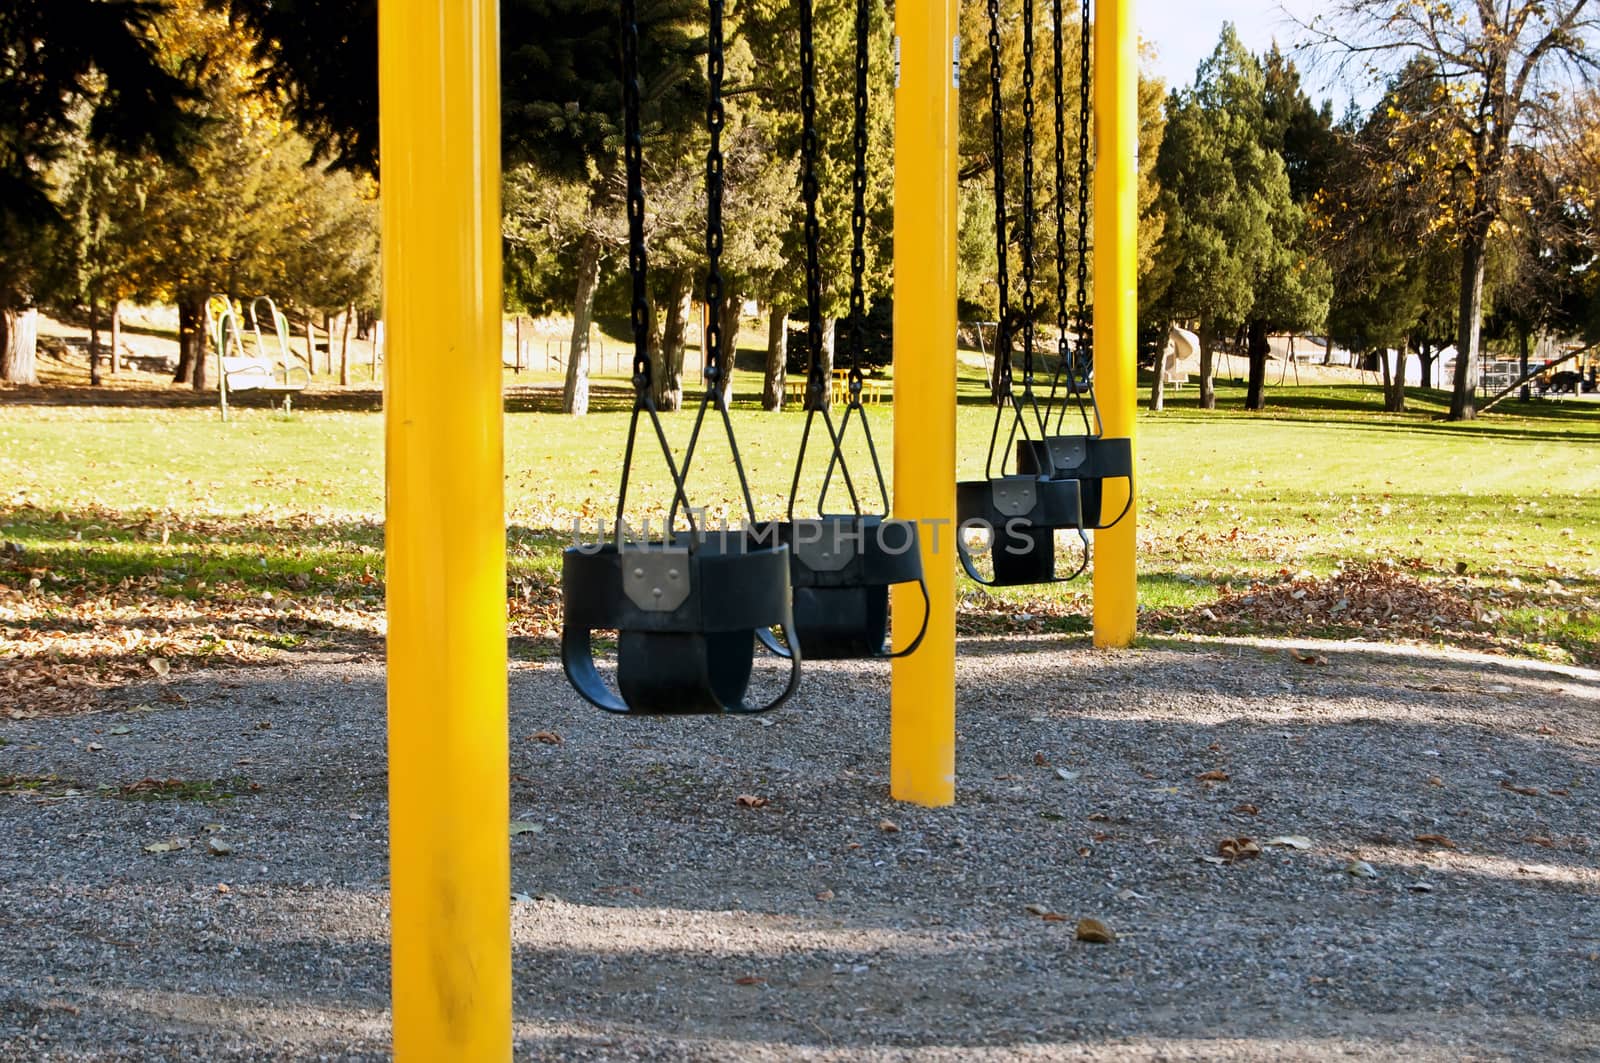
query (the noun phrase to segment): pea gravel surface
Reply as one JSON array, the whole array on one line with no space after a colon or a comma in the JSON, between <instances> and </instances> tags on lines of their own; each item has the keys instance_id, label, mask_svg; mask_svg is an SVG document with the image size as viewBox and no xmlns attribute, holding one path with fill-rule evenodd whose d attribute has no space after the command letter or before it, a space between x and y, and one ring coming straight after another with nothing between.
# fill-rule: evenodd
<instances>
[{"instance_id":1,"label":"pea gravel surface","mask_svg":"<svg viewBox=\"0 0 1600 1063\"><path fill-rule=\"evenodd\" d=\"M1435 649L1358 644L1164 640L1121 653L1042 638L962 643L956 806L929 810L889 800L888 667L820 662L791 704L761 719L617 720L583 706L549 662L517 662L510 676L514 1042L519 1059L1600 1060L1600 672ZM382 1059L389 1051L384 705L381 659L306 656L280 667L175 674L121 691L112 711L65 719L0 720L0 1060ZM1077 940L1085 917L1109 927L1112 943Z\"/></svg>"}]
</instances>

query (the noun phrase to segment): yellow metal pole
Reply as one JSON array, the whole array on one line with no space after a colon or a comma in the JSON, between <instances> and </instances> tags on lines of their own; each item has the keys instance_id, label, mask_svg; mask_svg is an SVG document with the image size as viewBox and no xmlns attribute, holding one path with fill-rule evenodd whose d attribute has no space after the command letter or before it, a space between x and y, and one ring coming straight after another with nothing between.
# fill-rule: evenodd
<instances>
[{"instance_id":1,"label":"yellow metal pole","mask_svg":"<svg viewBox=\"0 0 1600 1063\"><path fill-rule=\"evenodd\" d=\"M500 327L501 308L498 20L496 0L381 0L379 20L384 294L388 365L386 397L389 779L394 1052L400 1060L508 1060L511 1056L509 807Z\"/></svg>"},{"instance_id":2,"label":"yellow metal pole","mask_svg":"<svg viewBox=\"0 0 1600 1063\"><path fill-rule=\"evenodd\" d=\"M957 59L958 0L932 0L895 6L900 59L895 115L894 506L896 517L919 521L924 572L931 605L927 634L917 653L893 662L891 709L891 793L894 798L930 807L954 802L955 676L955 427ZM894 614L904 622L917 616L923 605L916 587L894 586Z\"/></svg>"},{"instance_id":3,"label":"yellow metal pole","mask_svg":"<svg viewBox=\"0 0 1600 1063\"><path fill-rule=\"evenodd\" d=\"M1094 25L1094 110L1096 157L1094 180L1094 280L1093 285L1095 386L1106 436L1135 438L1137 274L1137 39L1133 0L1098 0ZM1136 538L1137 500L1120 523L1096 534L1093 580L1094 645L1125 648L1135 640L1137 620ZM1121 485L1109 485L1103 503L1109 513L1120 511L1128 496Z\"/></svg>"}]
</instances>

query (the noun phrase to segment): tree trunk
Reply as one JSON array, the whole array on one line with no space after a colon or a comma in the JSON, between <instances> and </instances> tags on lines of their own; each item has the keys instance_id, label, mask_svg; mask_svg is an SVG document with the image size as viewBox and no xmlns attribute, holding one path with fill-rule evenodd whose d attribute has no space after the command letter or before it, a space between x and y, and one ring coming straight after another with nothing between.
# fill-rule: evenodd
<instances>
[{"instance_id":1,"label":"tree trunk","mask_svg":"<svg viewBox=\"0 0 1600 1063\"><path fill-rule=\"evenodd\" d=\"M777 411L782 409L785 397L787 350L787 314L781 307L774 305L769 309L768 338L764 375L762 405L764 410Z\"/></svg>"},{"instance_id":2,"label":"tree trunk","mask_svg":"<svg viewBox=\"0 0 1600 1063\"><path fill-rule=\"evenodd\" d=\"M1007 398L1001 392L1000 384L1003 371L1009 364L1012 353L1012 344L1008 342L1002 343L1003 329L997 324L994 335L994 340L988 380L990 391L991 403L996 406L1004 406ZM982 325L981 321L977 326L981 336Z\"/></svg>"},{"instance_id":3,"label":"tree trunk","mask_svg":"<svg viewBox=\"0 0 1600 1063\"><path fill-rule=\"evenodd\" d=\"M1391 363L1389 348L1379 349L1384 397L1384 408L1386 412L1395 413L1404 411L1404 368L1407 350L1402 346L1395 361Z\"/></svg>"},{"instance_id":4,"label":"tree trunk","mask_svg":"<svg viewBox=\"0 0 1600 1063\"><path fill-rule=\"evenodd\" d=\"M1526 378L1529 374L1530 353L1529 346L1529 336L1526 328L1518 328L1519 356L1519 376ZM1531 401L1531 386L1525 383L1521 388L1519 398L1523 401Z\"/></svg>"},{"instance_id":5,"label":"tree trunk","mask_svg":"<svg viewBox=\"0 0 1600 1063\"><path fill-rule=\"evenodd\" d=\"M822 320L822 338L819 351L814 355L823 384L820 402L825 405L831 402L832 388L832 375L834 366L836 345L835 339L836 327L836 319L824 316Z\"/></svg>"},{"instance_id":6,"label":"tree trunk","mask_svg":"<svg viewBox=\"0 0 1600 1063\"><path fill-rule=\"evenodd\" d=\"M0 381L18 384L37 384L36 365L37 341L37 311L33 309L21 309L8 305L0 305Z\"/></svg>"},{"instance_id":7,"label":"tree trunk","mask_svg":"<svg viewBox=\"0 0 1600 1063\"><path fill-rule=\"evenodd\" d=\"M1214 372L1214 324L1210 318L1202 317L1198 326L1200 391L1199 403L1201 408L1210 410L1215 408Z\"/></svg>"},{"instance_id":8,"label":"tree trunk","mask_svg":"<svg viewBox=\"0 0 1600 1063\"><path fill-rule=\"evenodd\" d=\"M1253 319L1247 326L1248 387L1245 406L1247 410L1258 411L1265 409L1265 386L1267 363L1270 352L1270 344L1266 322L1262 319Z\"/></svg>"},{"instance_id":9,"label":"tree trunk","mask_svg":"<svg viewBox=\"0 0 1600 1063\"><path fill-rule=\"evenodd\" d=\"M682 407L683 389L682 383L688 326L693 304L693 271L683 270L673 275L668 299L665 304L667 311L662 327L660 354L654 381L655 395L658 407L663 410L678 410Z\"/></svg>"},{"instance_id":10,"label":"tree trunk","mask_svg":"<svg viewBox=\"0 0 1600 1063\"><path fill-rule=\"evenodd\" d=\"M1475 417L1474 393L1477 383L1487 239L1487 225L1477 224L1463 237L1457 353L1454 376L1452 400L1448 419L1453 421L1470 420Z\"/></svg>"},{"instance_id":11,"label":"tree trunk","mask_svg":"<svg viewBox=\"0 0 1600 1063\"><path fill-rule=\"evenodd\" d=\"M1168 341L1158 350L1155 360L1154 375L1151 387L1149 409L1154 412L1161 412L1164 408L1164 394L1169 345L1173 347L1172 358L1176 361L1176 348L1171 339L1171 323L1169 322L1167 330Z\"/></svg>"},{"instance_id":12,"label":"tree trunk","mask_svg":"<svg viewBox=\"0 0 1600 1063\"><path fill-rule=\"evenodd\" d=\"M88 354L90 378L90 386L97 387L101 385L101 378L99 368L99 338L100 334L98 312L98 297L91 291L88 301L89 329Z\"/></svg>"},{"instance_id":13,"label":"tree trunk","mask_svg":"<svg viewBox=\"0 0 1600 1063\"><path fill-rule=\"evenodd\" d=\"M304 316L304 329L306 341L306 350L305 355L308 369L314 376L315 370L315 333L312 313L308 309Z\"/></svg>"},{"instance_id":14,"label":"tree trunk","mask_svg":"<svg viewBox=\"0 0 1600 1063\"><path fill-rule=\"evenodd\" d=\"M110 370L113 375L120 373L122 368L121 359L121 337L120 300L113 300L111 306L111 317L110 321L111 339L111 347Z\"/></svg>"},{"instance_id":15,"label":"tree trunk","mask_svg":"<svg viewBox=\"0 0 1600 1063\"><path fill-rule=\"evenodd\" d=\"M1331 328L1329 328L1325 337L1323 366L1328 366L1332 364L1332 359L1334 348L1334 342Z\"/></svg>"},{"instance_id":16,"label":"tree trunk","mask_svg":"<svg viewBox=\"0 0 1600 1063\"><path fill-rule=\"evenodd\" d=\"M719 324L722 346L722 376L721 387L724 404L731 407L734 396L734 386L743 298L737 292L730 290L724 294L719 312Z\"/></svg>"},{"instance_id":17,"label":"tree trunk","mask_svg":"<svg viewBox=\"0 0 1600 1063\"><path fill-rule=\"evenodd\" d=\"M1432 387L1432 366L1435 355L1431 348L1431 343L1424 341L1418 345L1419 363L1420 367L1419 374L1419 387L1426 389Z\"/></svg>"},{"instance_id":18,"label":"tree trunk","mask_svg":"<svg viewBox=\"0 0 1600 1063\"><path fill-rule=\"evenodd\" d=\"M573 416L585 416L589 406L589 340L592 321L594 292L598 281L601 247L598 235L587 231L580 246L573 314L573 328L564 380L562 411Z\"/></svg>"},{"instance_id":19,"label":"tree trunk","mask_svg":"<svg viewBox=\"0 0 1600 1063\"><path fill-rule=\"evenodd\" d=\"M342 333L340 355L340 386L345 387L350 386L349 362L348 358L351 320L354 314L354 306L348 306L343 316Z\"/></svg>"},{"instance_id":20,"label":"tree trunk","mask_svg":"<svg viewBox=\"0 0 1600 1063\"><path fill-rule=\"evenodd\" d=\"M189 383L197 390L204 389L206 382L205 294L180 293L178 301L180 358L174 377L174 383Z\"/></svg>"}]
</instances>

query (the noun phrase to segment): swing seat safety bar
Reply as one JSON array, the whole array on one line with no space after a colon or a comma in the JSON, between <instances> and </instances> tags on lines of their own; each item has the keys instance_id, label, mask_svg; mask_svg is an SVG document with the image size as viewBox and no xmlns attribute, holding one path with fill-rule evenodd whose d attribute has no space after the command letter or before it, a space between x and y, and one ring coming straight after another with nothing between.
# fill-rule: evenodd
<instances>
[{"instance_id":1,"label":"swing seat safety bar","mask_svg":"<svg viewBox=\"0 0 1600 1063\"><path fill-rule=\"evenodd\" d=\"M793 630L789 550L784 546L755 548L740 535L704 536L691 551L685 539L636 545L573 546L564 551L562 660L568 680L585 700L609 712L638 715L753 714L776 708L792 694L798 682L801 654L791 654L788 678L783 690L763 705L747 701L757 632L777 627L788 637ZM611 690L600 676L593 654L593 631L617 631L617 691Z\"/></svg>"},{"instance_id":2,"label":"swing seat safety bar","mask_svg":"<svg viewBox=\"0 0 1600 1063\"><path fill-rule=\"evenodd\" d=\"M758 532L788 546L793 590L794 634L806 659L894 658L911 654L920 646L928 625L928 593L922 573L917 523L874 515L839 514L810 519L770 522ZM915 582L920 587L924 610L917 633L908 645L892 653L885 650L888 634L888 592L890 585ZM767 628L756 635L765 647L782 657L790 653Z\"/></svg>"}]
</instances>

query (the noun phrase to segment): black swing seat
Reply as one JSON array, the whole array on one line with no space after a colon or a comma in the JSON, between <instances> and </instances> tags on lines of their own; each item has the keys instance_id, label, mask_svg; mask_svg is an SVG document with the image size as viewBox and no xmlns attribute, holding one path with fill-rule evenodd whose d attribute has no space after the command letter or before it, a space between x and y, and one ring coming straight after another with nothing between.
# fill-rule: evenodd
<instances>
[{"instance_id":1,"label":"black swing seat","mask_svg":"<svg viewBox=\"0 0 1600 1063\"><path fill-rule=\"evenodd\" d=\"M1108 480L1123 480L1128 482L1131 495L1133 469L1131 439L1127 438L1081 435L1046 436L1042 440L1024 439L1017 442L1016 457L1018 473L1046 476L1054 480L1074 480L1079 483L1080 528L1095 530L1108 528L1121 518L1121 512L1106 520L1103 511L1104 483Z\"/></svg>"},{"instance_id":2,"label":"black swing seat","mask_svg":"<svg viewBox=\"0 0 1600 1063\"><path fill-rule=\"evenodd\" d=\"M852 659L909 655L917 649L926 631L929 611L916 522L871 515L843 514L765 524L757 534L769 541L772 537L789 548L793 599L794 626L789 633L797 640L806 659ZM884 649L888 636L888 597L891 584L917 582L923 595L923 617L919 631L909 645L891 655ZM770 651L786 656L789 648L779 644L768 629L756 635Z\"/></svg>"},{"instance_id":3,"label":"black swing seat","mask_svg":"<svg viewBox=\"0 0 1600 1063\"><path fill-rule=\"evenodd\" d=\"M795 691L801 655L792 655L787 683L782 692L764 705L747 702L757 632L776 627L792 632L789 550L784 546L756 546L741 531L703 536L691 551L688 538L634 545L578 545L563 551L563 668L578 694L602 710L633 715L748 714L773 710ZM600 676L593 657L592 635L595 630L617 631L617 692L612 691Z\"/></svg>"},{"instance_id":4,"label":"black swing seat","mask_svg":"<svg viewBox=\"0 0 1600 1063\"><path fill-rule=\"evenodd\" d=\"M1055 531L1080 529L1082 520L1079 481L1026 472L981 480L956 483L956 506L959 525L956 536L957 552L964 570L974 581L991 586L1012 586L1054 582L1075 577L1083 568L1066 577L1057 577L1055 569ZM979 573L962 533L972 526L987 526L993 575L991 579Z\"/></svg>"}]
</instances>

